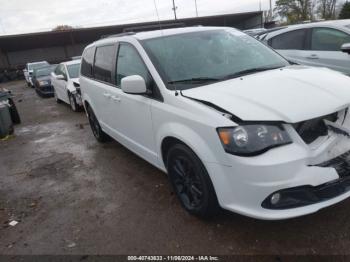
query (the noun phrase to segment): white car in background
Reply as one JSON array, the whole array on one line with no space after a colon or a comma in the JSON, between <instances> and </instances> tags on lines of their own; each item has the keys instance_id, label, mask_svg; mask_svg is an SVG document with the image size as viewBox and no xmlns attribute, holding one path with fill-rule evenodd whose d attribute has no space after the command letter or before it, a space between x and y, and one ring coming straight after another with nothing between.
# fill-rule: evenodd
<instances>
[{"instance_id":1,"label":"white car in background","mask_svg":"<svg viewBox=\"0 0 350 262\"><path fill-rule=\"evenodd\" d=\"M192 214L203 216L214 214L219 206L228 210L260 219L284 219L312 213L350 197L350 116L348 112L350 104L350 78L334 70L293 65L261 42L237 30L221 27L190 27L128 34L105 38L91 44L84 50L81 67L80 82L84 105L93 133L98 141L102 142L111 137L166 173L183 207Z\"/></svg>"},{"instance_id":2,"label":"white car in background","mask_svg":"<svg viewBox=\"0 0 350 262\"><path fill-rule=\"evenodd\" d=\"M51 65L46 61L41 61L39 62L27 63L25 68L23 71L26 82L29 88L30 87L34 87L32 80L32 75L34 70L39 68L41 67L45 67Z\"/></svg>"},{"instance_id":3,"label":"white car in background","mask_svg":"<svg viewBox=\"0 0 350 262\"><path fill-rule=\"evenodd\" d=\"M288 26L270 33L263 34L259 34L258 39L266 43L290 61L300 64L305 65L321 67L327 67L344 73L350 76L350 20L337 20L335 21L329 21L304 24Z\"/></svg>"},{"instance_id":4,"label":"white car in background","mask_svg":"<svg viewBox=\"0 0 350 262\"><path fill-rule=\"evenodd\" d=\"M80 91L79 82L80 60L74 60L66 62L60 63L56 68L51 74L51 83L54 89L54 96L57 103L59 103L62 101L70 105L73 111L79 111L82 105L81 95Z\"/></svg>"}]
</instances>

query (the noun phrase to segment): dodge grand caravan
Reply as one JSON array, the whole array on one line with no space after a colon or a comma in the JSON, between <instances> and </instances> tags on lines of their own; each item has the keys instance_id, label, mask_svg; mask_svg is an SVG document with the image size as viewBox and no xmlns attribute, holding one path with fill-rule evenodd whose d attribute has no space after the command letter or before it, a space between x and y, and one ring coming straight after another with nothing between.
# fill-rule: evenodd
<instances>
[{"instance_id":1,"label":"dodge grand caravan","mask_svg":"<svg viewBox=\"0 0 350 262\"><path fill-rule=\"evenodd\" d=\"M212 215L219 207L251 217L273 220L290 218L312 213L350 197L350 126L348 110L350 102L350 78L327 68L314 68L290 64L273 50L251 37L237 30L219 27L193 27L117 35L102 39L87 46L83 53L80 82L83 102L93 133L98 141L103 142L112 137L141 157L166 173L183 207L192 214L203 216Z\"/></svg>"}]
</instances>

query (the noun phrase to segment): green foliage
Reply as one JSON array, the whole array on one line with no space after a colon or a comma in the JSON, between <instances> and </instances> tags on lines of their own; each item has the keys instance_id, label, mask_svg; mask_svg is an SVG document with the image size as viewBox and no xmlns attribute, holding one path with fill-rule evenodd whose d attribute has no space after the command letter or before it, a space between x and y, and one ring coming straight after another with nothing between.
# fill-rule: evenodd
<instances>
[{"instance_id":1,"label":"green foliage","mask_svg":"<svg viewBox=\"0 0 350 262\"><path fill-rule=\"evenodd\" d=\"M339 19L349 19L350 17L350 3L347 2L345 3L344 4L339 15Z\"/></svg>"},{"instance_id":2,"label":"green foliage","mask_svg":"<svg viewBox=\"0 0 350 262\"><path fill-rule=\"evenodd\" d=\"M282 17L286 18L288 23L295 23L308 20L311 20L312 14L312 0L277 0L276 2L276 6L275 11Z\"/></svg>"}]
</instances>

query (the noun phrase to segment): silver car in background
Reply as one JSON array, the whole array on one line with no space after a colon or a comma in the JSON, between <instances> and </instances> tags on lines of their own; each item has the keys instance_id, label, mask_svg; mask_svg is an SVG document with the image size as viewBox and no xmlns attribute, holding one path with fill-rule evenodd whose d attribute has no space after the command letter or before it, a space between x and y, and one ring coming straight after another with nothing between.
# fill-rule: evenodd
<instances>
[{"instance_id":1,"label":"silver car in background","mask_svg":"<svg viewBox=\"0 0 350 262\"><path fill-rule=\"evenodd\" d=\"M327 67L344 73L350 76L350 19L348 20L342 20L318 22L312 23L288 26L277 30L256 36L260 40L266 43L290 61L300 64L312 66Z\"/></svg>"}]
</instances>

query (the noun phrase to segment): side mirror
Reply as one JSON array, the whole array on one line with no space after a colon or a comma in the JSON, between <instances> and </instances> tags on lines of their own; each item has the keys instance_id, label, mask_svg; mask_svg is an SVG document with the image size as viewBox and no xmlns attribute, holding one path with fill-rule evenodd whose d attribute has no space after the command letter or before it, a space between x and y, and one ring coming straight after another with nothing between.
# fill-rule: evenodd
<instances>
[{"instance_id":1,"label":"side mirror","mask_svg":"<svg viewBox=\"0 0 350 262\"><path fill-rule=\"evenodd\" d=\"M66 80L64 76L65 75L56 75L56 79L59 80Z\"/></svg>"},{"instance_id":2,"label":"side mirror","mask_svg":"<svg viewBox=\"0 0 350 262\"><path fill-rule=\"evenodd\" d=\"M341 46L341 51L346 53L350 54L350 43L346 43Z\"/></svg>"},{"instance_id":3,"label":"side mirror","mask_svg":"<svg viewBox=\"0 0 350 262\"><path fill-rule=\"evenodd\" d=\"M147 92L146 83L144 79L141 76L137 75L131 75L133 76L129 76L122 78L121 83L121 88L123 92L130 94L144 94Z\"/></svg>"}]
</instances>

